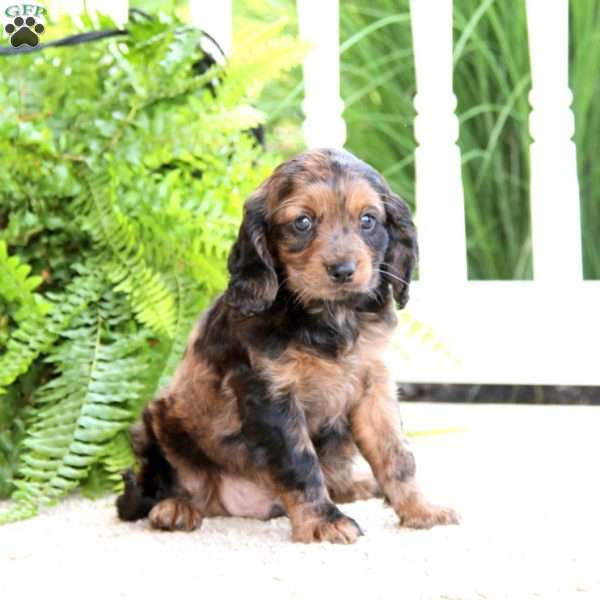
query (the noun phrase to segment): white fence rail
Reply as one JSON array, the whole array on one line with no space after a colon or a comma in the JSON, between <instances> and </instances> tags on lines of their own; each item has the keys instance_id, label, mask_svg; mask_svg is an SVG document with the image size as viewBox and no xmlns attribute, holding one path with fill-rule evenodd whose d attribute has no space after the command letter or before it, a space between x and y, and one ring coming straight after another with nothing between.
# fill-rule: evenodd
<instances>
[{"instance_id":1,"label":"white fence rail","mask_svg":"<svg viewBox=\"0 0 600 600\"><path fill-rule=\"evenodd\" d=\"M409 310L416 319L425 323L453 354L456 361L426 345L416 351L413 343L407 357L396 351L391 359L397 378L405 381L600 385L599 341L600 337L600 281L582 281L581 236L578 185L573 137L574 119L570 106L573 97L568 87L568 0L527 0L528 34L532 72L530 129L533 140L531 147L531 210L534 280L525 282L468 282L463 198L455 98L452 87L452 0L410 0L417 87L415 124L417 217L421 252L420 281L414 284ZM339 0L297 0L300 34L313 45L304 63L304 133L307 146L342 146L345 138L339 69ZM229 54L232 47L232 0L190 0L192 21L209 32ZM87 6L111 13L118 22L124 22L128 3L120 0L87 0ZM83 6L83 0L69 0L69 12Z\"/></svg>"}]
</instances>

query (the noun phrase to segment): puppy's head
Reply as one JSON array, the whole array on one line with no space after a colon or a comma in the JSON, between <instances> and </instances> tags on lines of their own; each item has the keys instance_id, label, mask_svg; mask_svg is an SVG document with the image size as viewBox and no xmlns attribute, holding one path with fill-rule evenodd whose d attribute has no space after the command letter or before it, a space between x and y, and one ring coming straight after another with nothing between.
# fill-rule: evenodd
<instances>
[{"instance_id":1,"label":"puppy's head","mask_svg":"<svg viewBox=\"0 0 600 600\"><path fill-rule=\"evenodd\" d=\"M229 258L230 283L225 296L229 305L248 315L266 310L275 300L279 288L285 286L305 305L320 301L342 301L352 296L372 294L384 282L391 284L396 302L401 309L408 301L408 288L417 253L415 229L408 208L400 198L391 192L382 176L371 167L345 151L324 149L304 153L280 165L273 174L247 201L240 232Z\"/></svg>"}]
</instances>

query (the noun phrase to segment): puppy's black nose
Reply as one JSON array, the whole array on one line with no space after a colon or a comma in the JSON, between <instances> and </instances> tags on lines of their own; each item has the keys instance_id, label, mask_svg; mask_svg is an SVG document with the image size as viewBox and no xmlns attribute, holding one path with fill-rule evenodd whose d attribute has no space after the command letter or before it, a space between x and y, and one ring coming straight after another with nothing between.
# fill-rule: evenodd
<instances>
[{"instance_id":1,"label":"puppy's black nose","mask_svg":"<svg viewBox=\"0 0 600 600\"><path fill-rule=\"evenodd\" d=\"M343 283L347 282L351 280L356 270L356 263L353 261L346 261L328 266L327 269L332 280L337 283Z\"/></svg>"}]
</instances>

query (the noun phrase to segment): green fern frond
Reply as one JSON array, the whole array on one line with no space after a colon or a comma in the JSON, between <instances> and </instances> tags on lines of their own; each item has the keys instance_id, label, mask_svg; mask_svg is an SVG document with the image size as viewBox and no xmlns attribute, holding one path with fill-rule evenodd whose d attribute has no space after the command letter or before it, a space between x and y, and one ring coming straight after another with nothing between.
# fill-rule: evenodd
<instances>
[{"instance_id":1,"label":"green fern frond","mask_svg":"<svg viewBox=\"0 0 600 600\"><path fill-rule=\"evenodd\" d=\"M20 307L14 312L13 316L16 321L23 321L34 316L44 316L51 306L40 296L33 291L41 284L42 278L38 276L28 276L31 270L30 266L21 262L18 257L8 255L7 246L5 240L0 240L0 295L9 301L16 301Z\"/></svg>"},{"instance_id":2,"label":"green fern frond","mask_svg":"<svg viewBox=\"0 0 600 600\"><path fill-rule=\"evenodd\" d=\"M119 210L114 201L114 191L100 178L95 178L89 187L91 234L110 252L112 259L106 271L112 283L117 286L116 290L125 292L131 300L134 311L140 322L159 332L172 336L175 328L175 318L173 297L157 272L153 271L144 259L144 248L133 225L124 213Z\"/></svg>"},{"instance_id":3,"label":"green fern frond","mask_svg":"<svg viewBox=\"0 0 600 600\"><path fill-rule=\"evenodd\" d=\"M188 338L193 325L201 311L205 306L205 295L201 294L197 284L180 274L174 274L172 284L176 293L178 310L177 327L164 359L162 370L156 380L156 386L152 395L156 396L161 389L168 384L170 379L183 356Z\"/></svg>"},{"instance_id":4,"label":"green fern frond","mask_svg":"<svg viewBox=\"0 0 600 600\"><path fill-rule=\"evenodd\" d=\"M108 469L116 469L122 462L122 451L114 455L116 435L125 429L132 418L131 406L136 405L142 392L146 365L141 357L147 350L146 336L144 330L128 336L115 335L114 328L126 320L127 310L122 299L107 291L102 299L76 320L70 329L61 333L61 342L46 360L55 366L58 376L51 380L40 389L30 412L27 433L22 445L24 449L14 495L16 515L25 504L39 506L52 503L85 481L91 467L100 462Z\"/></svg>"},{"instance_id":5,"label":"green fern frond","mask_svg":"<svg viewBox=\"0 0 600 600\"><path fill-rule=\"evenodd\" d=\"M392 348L407 361L413 356L425 351L429 351L444 357L444 359L454 364L460 364L463 360L440 336L430 325L418 318L409 309L405 309L397 313L398 323L392 341Z\"/></svg>"},{"instance_id":6,"label":"green fern frond","mask_svg":"<svg viewBox=\"0 0 600 600\"><path fill-rule=\"evenodd\" d=\"M199 313L226 284L226 258L239 226L244 200L270 173L280 158L265 151L247 129L264 118L249 105L269 79L297 63L303 48L290 37L281 36L283 23L249 31L243 48L223 66L215 66L200 74L199 32L179 21L167 18L131 20L126 41L88 45L76 55L47 52L16 57L20 71L30 72L37 85L28 87L25 106L18 80L0 76L2 107L10 116L0 152L7 166L0 175L0 239L20 248L19 259L38 272L45 271L44 294L34 292L39 281L2 246L0 250L0 306L9 308L0 318L0 385L6 388L0 413L0 469L8 478L0 493L13 493L13 507L0 517L1 523L34 515L37 509L76 488L94 495L120 485L118 473L133 461L125 429L139 414L143 404L167 384L182 357L190 331ZM0 71L15 69L10 60ZM34 171L22 167L36 163Z\"/></svg>"},{"instance_id":7,"label":"green fern frond","mask_svg":"<svg viewBox=\"0 0 600 600\"><path fill-rule=\"evenodd\" d=\"M100 458L100 463L108 478L112 485L113 490L116 492L122 491L123 484L121 474L134 463L134 457L128 434L124 431L116 435L114 439L106 446L106 451Z\"/></svg>"},{"instance_id":8,"label":"green fern frond","mask_svg":"<svg viewBox=\"0 0 600 600\"><path fill-rule=\"evenodd\" d=\"M45 329L45 320L41 317L36 315L22 323L18 329L13 333L7 344L6 351L0 358L0 398L5 392L7 387L13 383L20 375L26 372L37 356L52 344L56 337L53 333Z\"/></svg>"},{"instance_id":9,"label":"green fern frond","mask_svg":"<svg viewBox=\"0 0 600 600\"><path fill-rule=\"evenodd\" d=\"M6 510L0 513L0 525L2 525L18 521L28 519L37 515L38 511L36 504L24 500L16 502Z\"/></svg>"},{"instance_id":10,"label":"green fern frond","mask_svg":"<svg viewBox=\"0 0 600 600\"><path fill-rule=\"evenodd\" d=\"M308 44L283 33L288 23L288 19L284 17L265 25L254 22L247 24L237 37L241 41L234 49L233 55L227 65L228 80L225 81L221 93L235 104L241 98L237 95L242 93L244 98L252 100L256 99L267 82L271 81L301 62L309 48Z\"/></svg>"},{"instance_id":11,"label":"green fern frond","mask_svg":"<svg viewBox=\"0 0 600 600\"><path fill-rule=\"evenodd\" d=\"M68 328L72 320L83 312L89 304L97 299L101 292L101 285L97 277L93 274L84 274L74 280L66 289L64 293L57 295L48 294L55 304L50 305L49 313L45 316L39 313L35 313L21 324L8 341L5 354L0 359L0 396L4 393L4 389L13 383L21 374L25 373L35 359L50 348L60 334Z\"/></svg>"},{"instance_id":12,"label":"green fern frond","mask_svg":"<svg viewBox=\"0 0 600 600\"><path fill-rule=\"evenodd\" d=\"M109 490L119 493L123 490L122 472L131 467L135 461L128 435L125 431L120 431L111 441L106 444L104 452L98 457L98 461L90 466L88 473L85 479L80 482L80 490L83 495L90 498L99 498Z\"/></svg>"},{"instance_id":13,"label":"green fern frond","mask_svg":"<svg viewBox=\"0 0 600 600\"><path fill-rule=\"evenodd\" d=\"M176 300L176 323L174 336L170 338L164 336L152 341L152 349L147 362L148 368L144 392L140 395L138 404L133 407L133 414L138 417L145 403L149 400L158 396L163 388L168 384L183 356L190 333L198 316L207 303L205 290L202 285L185 274L174 271L167 280L169 286Z\"/></svg>"}]
</instances>

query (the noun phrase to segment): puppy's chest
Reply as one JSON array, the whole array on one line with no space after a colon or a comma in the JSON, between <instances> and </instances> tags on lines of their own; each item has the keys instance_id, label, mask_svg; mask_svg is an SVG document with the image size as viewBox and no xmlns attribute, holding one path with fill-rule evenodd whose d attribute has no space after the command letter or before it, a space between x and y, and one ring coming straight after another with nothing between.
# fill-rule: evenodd
<instances>
[{"instance_id":1,"label":"puppy's chest","mask_svg":"<svg viewBox=\"0 0 600 600\"><path fill-rule=\"evenodd\" d=\"M325 422L334 420L348 413L353 404L364 395L369 383L374 357L372 352L367 352L364 343L358 342L353 348L336 358L322 357L299 347L290 347L275 360L261 360L261 369L266 377L271 392L274 396L291 393L306 415L310 431L319 427Z\"/></svg>"}]
</instances>

